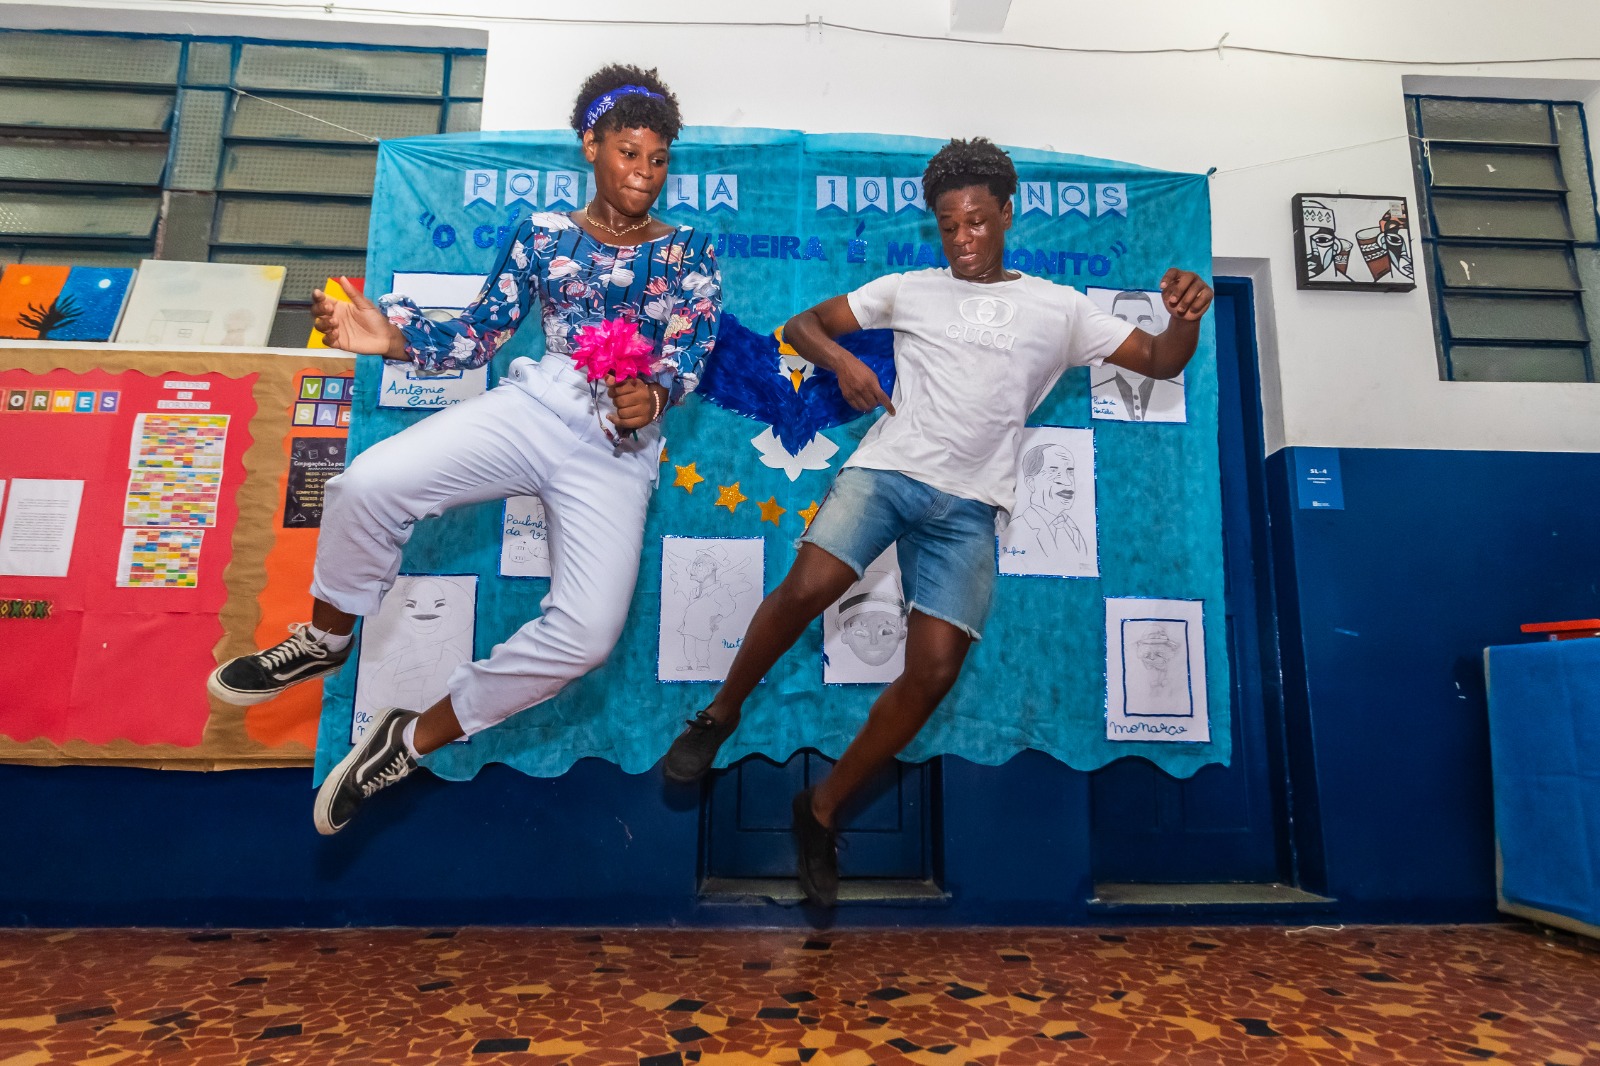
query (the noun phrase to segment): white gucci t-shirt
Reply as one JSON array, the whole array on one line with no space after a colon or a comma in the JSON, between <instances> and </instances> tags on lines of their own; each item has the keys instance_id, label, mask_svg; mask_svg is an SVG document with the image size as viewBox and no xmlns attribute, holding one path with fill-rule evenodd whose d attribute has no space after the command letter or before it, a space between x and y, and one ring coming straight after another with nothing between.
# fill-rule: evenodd
<instances>
[{"instance_id":1,"label":"white gucci t-shirt","mask_svg":"<svg viewBox=\"0 0 1600 1066\"><path fill-rule=\"evenodd\" d=\"M882 414L845 466L898 471L952 495L990 503L1009 514L1013 505L1020 428L1069 366L1100 366L1135 328L1097 308L1078 290L1026 274L1013 280L983 285L955 279L947 268L883 276L848 294L847 299L860 327L893 329L896 377L892 398L897 415Z\"/></svg>"}]
</instances>

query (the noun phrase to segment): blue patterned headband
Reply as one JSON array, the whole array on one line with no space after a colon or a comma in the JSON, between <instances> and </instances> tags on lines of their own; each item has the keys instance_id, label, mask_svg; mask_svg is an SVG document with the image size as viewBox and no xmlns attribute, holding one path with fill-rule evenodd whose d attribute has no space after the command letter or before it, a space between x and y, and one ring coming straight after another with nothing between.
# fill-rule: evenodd
<instances>
[{"instance_id":1,"label":"blue patterned headband","mask_svg":"<svg viewBox=\"0 0 1600 1066\"><path fill-rule=\"evenodd\" d=\"M584 114L582 131L586 132L592 129L598 120L614 107L620 98L630 95L640 95L657 99L665 99L665 97L644 87L635 85L624 85L600 95L589 105Z\"/></svg>"}]
</instances>

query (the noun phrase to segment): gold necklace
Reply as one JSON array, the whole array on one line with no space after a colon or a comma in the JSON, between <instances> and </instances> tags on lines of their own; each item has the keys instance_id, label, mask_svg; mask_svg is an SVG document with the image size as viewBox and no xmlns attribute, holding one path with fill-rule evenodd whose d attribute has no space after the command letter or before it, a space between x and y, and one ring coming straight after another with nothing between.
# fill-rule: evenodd
<instances>
[{"instance_id":1,"label":"gold necklace","mask_svg":"<svg viewBox=\"0 0 1600 1066\"><path fill-rule=\"evenodd\" d=\"M630 227L619 230L613 229L593 218L586 204L583 210L585 220L614 237L621 237L641 229L651 224L654 220L648 213L641 222Z\"/></svg>"}]
</instances>

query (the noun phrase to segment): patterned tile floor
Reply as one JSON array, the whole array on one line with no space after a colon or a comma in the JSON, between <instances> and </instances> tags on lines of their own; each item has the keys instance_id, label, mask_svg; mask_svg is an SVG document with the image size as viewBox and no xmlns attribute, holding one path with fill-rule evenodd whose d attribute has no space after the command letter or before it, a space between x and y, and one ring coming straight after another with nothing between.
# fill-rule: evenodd
<instances>
[{"instance_id":1,"label":"patterned tile floor","mask_svg":"<svg viewBox=\"0 0 1600 1066\"><path fill-rule=\"evenodd\" d=\"M54 1063L332 1064L447 1063L667 1066L770 1063L842 1064L1235 1063L1600 1063L1600 953L1585 942L1520 926L1471 927L1223 928L837 932L806 935L772 932L507 930L176 931L0 931L0 1066Z\"/></svg>"}]
</instances>

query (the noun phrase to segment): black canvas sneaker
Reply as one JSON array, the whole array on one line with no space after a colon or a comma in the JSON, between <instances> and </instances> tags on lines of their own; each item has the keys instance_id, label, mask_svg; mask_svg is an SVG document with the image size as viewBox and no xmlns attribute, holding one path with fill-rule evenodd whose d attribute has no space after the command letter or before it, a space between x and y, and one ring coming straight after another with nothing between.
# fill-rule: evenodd
<instances>
[{"instance_id":1,"label":"black canvas sneaker","mask_svg":"<svg viewBox=\"0 0 1600 1066\"><path fill-rule=\"evenodd\" d=\"M795 795L792 802L793 830L797 854L797 878L807 901L816 905L830 908L836 905L839 883L837 852L838 833L818 821L812 810L812 789L806 789Z\"/></svg>"},{"instance_id":2,"label":"black canvas sneaker","mask_svg":"<svg viewBox=\"0 0 1600 1066\"><path fill-rule=\"evenodd\" d=\"M722 744L737 727L737 722L729 724L720 723L705 710L701 710L694 719L685 721L686 728L673 742L664 760L663 771L667 779L680 783L689 783L699 779L710 769Z\"/></svg>"},{"instance_id":3,"label":"black canvas sneaker","mask_svg":"<svg viewBox=\"0 0 1600 1066\"><path fill-rule=\"evenodd\" d=\"M223 702L238 706L250 706L264 702L278 695L293 685L325 676L338 670L348 660L354 641L335 652L311 635L306 624L298 623L289 627L291 636L276 646L254 654L235 658L217 667L209 677L207 687L210 694Z\"/></svg>"},{"instance_id":4,"label":"black canvas sneaker","mask_svg":"<svg viewBox=\"0 0 1600 1066\"><path fill-rule=\"evenodd\" d=\"M337 764L320 786L314 803L314 820L318 833L332 835L344 827L367 798L410 775L418 765L405 746L402 734L408 722L419 716L418 712L391 708L381 714L363 738L343 760Z\"/></svg>"}]
</instances>

